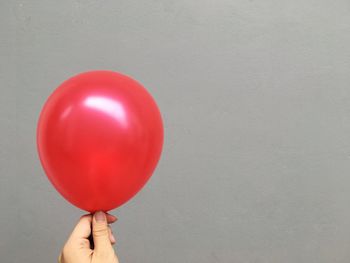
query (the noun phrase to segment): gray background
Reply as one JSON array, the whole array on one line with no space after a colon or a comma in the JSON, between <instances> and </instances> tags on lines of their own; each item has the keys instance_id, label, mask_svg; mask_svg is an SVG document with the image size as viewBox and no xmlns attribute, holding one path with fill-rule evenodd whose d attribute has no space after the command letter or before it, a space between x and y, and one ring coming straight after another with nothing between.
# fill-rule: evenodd
<instances>
[{"instance_id":1,"label":"gray background","mask_svg":"<svg viewBox=\"0 0 350 263\"><path fill-rule=\"evenodd\" d=\"M155 97L163 114L166 135L162 158L154 175L147 186L130 202L114 212L120 219L113 228L118 240L117 249L121 263L236 262L318 262L349 262L350 258L350 30L350 4L348 0L298 0L292 1L270 0L191 0L59 1L0 1L0 78L1 82L0 111L0 246L1 262L54 262L61 248L77 219L83 212L73 207L57 194L46 178L38 161L35 144L36 123L41 107L48 96L59 83L74 74L91 69L109 69L124 72L142 82Z\"/></svg>"}]
</instances>

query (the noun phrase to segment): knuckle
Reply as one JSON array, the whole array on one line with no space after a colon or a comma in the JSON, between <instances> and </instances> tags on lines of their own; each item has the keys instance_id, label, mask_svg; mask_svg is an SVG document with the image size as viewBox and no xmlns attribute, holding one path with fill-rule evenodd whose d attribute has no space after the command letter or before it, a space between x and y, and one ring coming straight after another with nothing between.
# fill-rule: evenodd
<instances>
[{"instance_id":1,"label":"knuckle","mask_svg":"<svg viewBox=\"0 0 350 263\"><path fill-rule=\"evenodd\" d=\"M108 228L106 227L97 227L93 229L93 235L98 237L100 236L104 236L108 235Z\"/></svg>"},{"instance_id":2,"label":"knuckle","mask_svg":"<svg viewBox=\"0 0 350 263\"><path fill-rule=\"evenodd\" d=\"M83 239L79 241L79 247L82 248L88 247L90 244L89 240L85 239Z\"/></svg>"}]
</instances>

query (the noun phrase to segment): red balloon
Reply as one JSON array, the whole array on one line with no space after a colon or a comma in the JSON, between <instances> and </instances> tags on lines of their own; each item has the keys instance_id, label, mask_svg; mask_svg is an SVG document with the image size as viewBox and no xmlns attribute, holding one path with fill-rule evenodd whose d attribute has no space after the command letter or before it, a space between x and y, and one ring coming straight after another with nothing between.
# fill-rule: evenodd
<instances>
[{"instance_id":1,"label":"red balloon","mask_svg":"<svg viewBox=\"0 0 350 263\"><path fill-rule=\"evenodd\" d=\"M155 102L149 93L136 81L122 74L110 71L91 71L74 76L60 85L48 99L42 110L37 127L37 146L42 165L50 181L62 196L79 208L90 212L111 210L123 204L135 195L145 184L152 174L159 160L163 144L163 126L160 112Z\"/></svg>"}]
</instances>

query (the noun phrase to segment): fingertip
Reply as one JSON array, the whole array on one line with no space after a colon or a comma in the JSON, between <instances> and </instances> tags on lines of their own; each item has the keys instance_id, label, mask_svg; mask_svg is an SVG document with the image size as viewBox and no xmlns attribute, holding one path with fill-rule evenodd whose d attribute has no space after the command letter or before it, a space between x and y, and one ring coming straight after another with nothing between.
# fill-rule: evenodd
<instances>
[{"instance_id":1,"label":"fingertip","mask_svg":"<svg viewBox=\"0 0 350 263\"><path fill-rule=\"evenodd\" d=\"M92 215L88 214L85 215L81 216L78 222L78 224L80 224L88 222L90 225L92 221Z\"/></svg>"},{"instance_id":2,"label":"fingertip","mask_svg":"<svg viewBox=\"0 0 350 263\"><path fill-rule=\"evenodd\" d=\"M106 213L107 220L109 224L116 222L118 219L116 216Z\"/></svg>"},{"instance_id":3,"label":"fingertip","mask_svg":"<svg viewBox=\"0 0 350 263\"><path fill-rule=\"evenodd\" d=\"M111 237L110 235L112 245L114 245L116 242L116 240L113 234L114 233L111 233Z\"/></svg>"},{"instance_id":4,"label":"fingertip","mask_svg":"<svg viewBox=\"0 0 350 263\"><path fill-rule=\"evenodd\" d=\"M114 245L116 242L116 240L113 234L113 232L110 226L109 228L109 236L111 244Z\"/></svg>"},{"instance_id":5,"label":"fingertip","mask_svg":"<svg viewBox=\"0 0 350 263\"><path fill-rule=\"evenodd\" d=\"M79 220L91 219L92 217L92 215L90 214L85 214L81 216Z\"/></svg>"}]
</instances>

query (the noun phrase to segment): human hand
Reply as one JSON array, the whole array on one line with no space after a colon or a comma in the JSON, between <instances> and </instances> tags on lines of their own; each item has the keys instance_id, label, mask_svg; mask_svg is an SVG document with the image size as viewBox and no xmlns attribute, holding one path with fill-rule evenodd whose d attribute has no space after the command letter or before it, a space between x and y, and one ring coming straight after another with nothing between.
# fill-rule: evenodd
<instances>
[{"instance_id":1,"label":"human hand","mask_svg":"<svg viewBox=\"0 0 350 263\"><path fill-rule=\"evenodd\" d=\"M112 246L115 242L115 239L108 224L113 223L117 220L117 218L103 212L98 212L93 215L88 215L82 216L71 234L60 255L58 261L60 263L119 263L118 259ZM89 238L92 233L94 249L91 248L92 244L90 244Z\"/></svg>"}]
</instances>

